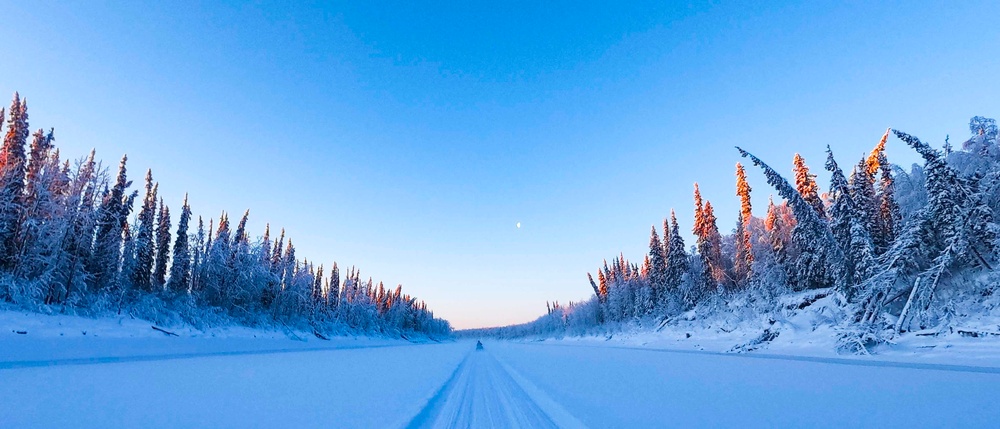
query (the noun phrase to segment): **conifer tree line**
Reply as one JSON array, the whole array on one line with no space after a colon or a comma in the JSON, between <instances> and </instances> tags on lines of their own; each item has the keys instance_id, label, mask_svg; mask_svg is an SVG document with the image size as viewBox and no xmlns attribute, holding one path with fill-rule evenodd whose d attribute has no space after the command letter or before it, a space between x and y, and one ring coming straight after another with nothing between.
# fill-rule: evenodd
<instances>
[{"instance_id":1,"label":"conifer tree line","mask_svg":"<svg viewBox=\"0 0 1000 429\"><path fill-rule=\"evenodd\" d=\"M163 318L170 314L197 325L204 316L223 317L252 326L278 324L324 331L350 330L369 333L420 332L435 335L450 333L449 323L434 316L425 303L403 292L401 285L393 288L364 277L353 267L342 273L336 262L330 268L296 256L296 248L283 232L272 238L269 224L260 239L252 239L246 228L249 209L233 224L225 211L218 219L195 218L186 196L174 218L150 170L146 171L142 190L131 190L133 182L127 177L127 156L123 156L113 178L95 157L95 151L77 161L64 160L55 144L54 130L29 132L27 102L15 93L9 109L0 108L0 133L4 134L0 157L0 302L47 311L131 312L140 316Z\"/></svg>"},{"instance_id":2,"label":"conifer tree line","mask_svg":"<svg viewBox=\"0 0 1000 429\"><path fill-rule=\"evenodd\" d=\"M735 164L736 196L741 203L735 226L729 234L721 234L712 203L703 197L696 183L693 188L695 242L688 251L673 211L660 230L651 228L648 252L638 264L620 255L598 267L596 275L586 274L594 295L589 301L560 306L547 305L547 314L535 322L484 332L511 336L571 332L590 332L603 325L607 330L625 323L648 321L662 323L697 308L700 313L731 310L726 301L746 303L762 313L776 310L780 298L799 295L814 299L831 296L847 316L838 322L841 348L858 352L907 332L945 330L970 313L1000 307L998 257L1000 245L1000 151L996 121L976 116L970 122L971 137L956 151L947 140L940 150L900 130L887 130L870 152L855 163L841 165L828 145L823 166L831 175L829 186L822 191L810 166L800 154L793 155L789 179L743 148L735 149L749 164ZM746 179L746 168L759 167L781 200L768 196L766 215L762 218L752 215L752 188ZM884 150L891 141L906 145L923 157L923 166L914 164L909 173L889 163Z\"/></svg>"}]
</instances>

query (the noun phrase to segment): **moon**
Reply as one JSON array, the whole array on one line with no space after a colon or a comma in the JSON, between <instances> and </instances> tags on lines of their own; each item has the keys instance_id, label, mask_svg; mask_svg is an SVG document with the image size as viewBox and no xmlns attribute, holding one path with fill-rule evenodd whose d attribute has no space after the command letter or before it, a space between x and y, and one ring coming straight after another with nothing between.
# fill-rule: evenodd
<instances>
[{"instance_id":1,"label":"moon","mask_svg":"<svg viewBox=\"0 0 1000 429\"><path fill-rule=\"evenodd\" d=\"M516 228L520 229L521 225L521 223L519 222L516 223Z\"/></svg>"}]
</instances>

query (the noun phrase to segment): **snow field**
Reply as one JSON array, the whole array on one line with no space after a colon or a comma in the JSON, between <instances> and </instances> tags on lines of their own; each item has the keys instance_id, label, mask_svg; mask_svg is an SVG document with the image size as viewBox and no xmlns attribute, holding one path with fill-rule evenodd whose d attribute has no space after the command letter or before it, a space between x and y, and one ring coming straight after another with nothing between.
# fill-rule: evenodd
<instances>
[{"instance_id":1,"label":"snow field","mask_svg":"<svg viewBox=\"0 0 1000 429\"><path fill-rule=\"evenodd\" d=\"M224 428L401 427L416 415L469 351L468 344L447 343L441 344L254 355L226 356L90 365L66 365L34 368L0 369L0 426L16 428L99 428L122 427L173 428L205 427Z\"/></svg>"},{"instance_id":2,"label":"snow field","mask_svg":"<svg viewBox=\"0 0 1000 429\"><path fill-rule=\"evenodd\" d=\"M752 359L745 356L698 353L684 353L592 346L564 346L524 343L488 343L494 354L559 402L571 414L590 427L869 427L892 428L949 427L980 428L995 427L1000 415L995 399L1000 393L1000 374L884 366L846 365L817 361L800 361L780 359Z\"/></svg>"}]
</instances>

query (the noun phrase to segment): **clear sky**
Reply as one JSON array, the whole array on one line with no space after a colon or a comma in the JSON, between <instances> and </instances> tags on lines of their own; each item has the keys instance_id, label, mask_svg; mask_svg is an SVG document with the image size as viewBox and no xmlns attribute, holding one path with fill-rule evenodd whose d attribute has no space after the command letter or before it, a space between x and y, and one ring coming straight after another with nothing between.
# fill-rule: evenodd
<instances>
[{"instance_id":1,"label":"clear sky","mask_svg":"<svg viewBox=\"0 0 1000 429\"><path fill-rule=\"evenodd\" d=\"M999 116L1000 4L993 2L720 2L714 3L642 2L298 2L76 1L0 1L0 93L26 95L32 127L54 127L63 155L82 156L91 148L112 168L126 151L136 184L150 167L175 213L186 191L197 215L216 217L224 209L237 215L250 207L252 230L262 234L265 221L287 229L301 255L317 262L360 266L363 275L406 288L459 328L526 322L543 313L546 300L580 300L591 294L585 274L620 252L638 262L646 251L649 229L676 208L686 230L692 219L691 185L697 181L717 209L722 231L733 228L738 208L733 175L737 143L786 173L798 151L821 177L825 145L831 145L843 165L855 162L891 125L939 145L948 133L956 143L964 140L971 115ZM758 172L750 172L756 214L763 213L770 190ZM889 160L906 165L918 159L897 141L889 142Z\"/></svg>"}]
</instances>

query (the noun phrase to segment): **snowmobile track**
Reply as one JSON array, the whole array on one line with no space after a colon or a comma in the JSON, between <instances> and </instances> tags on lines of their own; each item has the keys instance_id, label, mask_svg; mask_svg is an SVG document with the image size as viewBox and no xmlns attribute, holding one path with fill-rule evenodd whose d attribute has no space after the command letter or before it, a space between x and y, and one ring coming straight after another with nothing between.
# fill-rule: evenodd
<instances>
[{"instance_id":1,"label":"snowmobile track","mask_svg":"<svg viewBox=\"0 0 1000 429\"><path fill-rule=\"evenodd\" d=\"M523 380L484 349L469 353L449 379L420 412L406 427L411 429L422 428L542 428L579 427L583 426L549 400L538 400L538 393L532 394L526 391ZM558 425L553 418L553 414L562 421ZM566 425L567 416L571 423Z\"/></svg>"}]
</instances>

